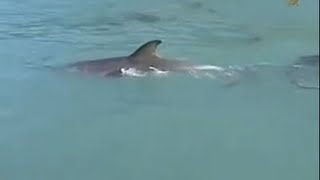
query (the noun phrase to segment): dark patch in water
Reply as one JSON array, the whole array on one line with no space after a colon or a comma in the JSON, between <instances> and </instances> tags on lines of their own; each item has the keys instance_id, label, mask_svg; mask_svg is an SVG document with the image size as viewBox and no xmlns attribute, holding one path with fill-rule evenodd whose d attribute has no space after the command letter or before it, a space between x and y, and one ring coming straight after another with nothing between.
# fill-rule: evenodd
<instances>
[{"instance_id":1,"label":"dark patch in water","mask_svg":"<svg viewBox=\"0 0 320 180\"><path fill-rule=\"evenodd\" d=\"M161 19L160 17L155 15L151 14L136 12L135 13L131 13L127 15L128 20L134 20L145 23L154 23L160 21Z\"/></svg>"},{"instance_id":2,"label":"dark patch in water","mask_svg":"<svg viewBox=\"0 0 320 180\"><path fill-rule=\"evenodd\" d=\"M183 6L189 9L196 10L203 10L208 12L212 14L216 14L218 12L214 9L209 7L206 7L206 4L202 2L198 1L194 1L196 2L187 2L183 4Z\"/></svg>"},{"instance_id":3,"label":"dark patch in water","mask_svg":"<svg viewBox=\"0 0 320 180\"><path fill-rule=\"evenodd\" d=\"M314 89L319 90L319 55L312 55L308 56L302 56L297 60L292 65L287 68L286 74L292 84L300 88L307 89Z\"/></svg>"},{"instance_id":4,"label":"dark patch in water","mask_svg":"<svg viewBox=\"0 0 320 180\"><path fill-rule=\"evenodd\" d=\"M120 22L114 22L116 21L112 22L113 21L105 23L111 26L119 26L124 25Z\"/></svg>"},{"instance_id":5,"label":"dark patch in water","mask_svg":"<svg viewBox=\"0 0 320 180\"><path fill-rule=\"evenodd\" d=\"M252 37L248 39L249 43L255 43L260 42L264 39L263 38L259 36L255 36L253 37Z\"/></svg>"},{"instance_id":6,"label":"dark patch in water","mask_svg":"<svg viewBox=\"0 0 320 180\"><path fill-rule=\"evenodd\" d=\"M204 4L201 2L188 2L184 5L187 7L194 9L198 9L203 8Z\"/></svg>"},{"instance_id":7,"label":"dark patch in water","mask_svg":"<svg viewBox=\"0 0 320 180\"><path fill-rule=\"evenodd\" d=\"M216 14L217 12L217 11L211 8L208 8L208 12L212 14Z\"/></svg>"}]
</instances>

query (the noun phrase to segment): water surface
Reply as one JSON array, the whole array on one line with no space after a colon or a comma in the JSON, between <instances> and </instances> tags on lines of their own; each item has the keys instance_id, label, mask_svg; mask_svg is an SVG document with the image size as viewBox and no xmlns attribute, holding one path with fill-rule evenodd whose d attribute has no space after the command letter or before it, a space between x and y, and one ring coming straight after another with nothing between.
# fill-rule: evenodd
<instances>
[{"instance_id":1,"label":"water surface","mask_svg":"<svg viewBox=\"0 0 320 180\"><path fill-rule=\"evenodd\" d=\"M102 78L54 72L33 68L44 65L57 65L89 59L129 54L139 45L151 39L163 39L159 52L162 56L187 59L193 62L223 66L232 65L244 65L265 62L276 65L286 65L299 56L319 53L319 8L319 2L315 0L301 1L299 7L289 7L285 1L258 1L246 0L241 3L237 1L149 1L145 0L129 1L41 1L1 0L0 8L0 179L13 180L88 179L133 180L196 179L297 180L314 180L319 178L319 137L319 92L296 89L285 78L267 72L261 81L245 81L231 88L226 88L217 81L206 78L197 79L190 76L171 76L167 78L117 79L107 80Z\"/></svg>"}]
</instances>

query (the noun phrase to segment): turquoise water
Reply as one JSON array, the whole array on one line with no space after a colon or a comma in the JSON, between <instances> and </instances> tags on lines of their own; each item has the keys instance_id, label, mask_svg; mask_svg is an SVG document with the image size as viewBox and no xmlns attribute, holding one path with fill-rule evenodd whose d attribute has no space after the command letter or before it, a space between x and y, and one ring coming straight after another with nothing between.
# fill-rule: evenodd
<instances>
[{"instance_id":1,"label":"turquoise water","mask_svg":"<svg viewBox=\"0 0 320 180\"><path fill-rule=\"evenodd\" d=\"M288 64L299 56L319 53L318 0L301 0L299 7L289 7L286 1L255 1L251 0L237 1L149 1L145 0L129 1L78 0L62 1L35 1L1 0L0 6L0 179L7 180L105 179L114 180L203 180L211 179L226 180L234 179L253 180L314 180L319 178L319 100L319 92L298 89L290 85L285 78L272 73L265 73L261 81L244 81L233 87L225 87L217 80L187 76L170 76L166 78L110 79L44 71L29 66L65 64L82 60L123 55L128 54L143 42L153 39L163 39L158 51L162 56L186 59L197 63L223 66L251 64L265 62L277 65Z\"/></svg>"}]
</instances>

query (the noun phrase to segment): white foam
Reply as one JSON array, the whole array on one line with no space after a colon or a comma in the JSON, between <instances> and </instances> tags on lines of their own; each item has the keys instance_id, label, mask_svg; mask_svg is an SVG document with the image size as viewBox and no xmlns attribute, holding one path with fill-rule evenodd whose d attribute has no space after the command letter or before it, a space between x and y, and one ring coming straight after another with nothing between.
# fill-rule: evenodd
<instances>
[{"instance_id":1,"label":"white foam","mask_svg":"<svg viewBox=\"0 0 320 180\"><path fill-rule=\"evenodd\" d=\"M225 69L223 68L218 66L210 65L201 65L197 66L194 66L189 69L198 70L213 70L222 71Z\"/></svg>"},{"instance_id":2,"label":"white foam","mask_svg":"<svg viewBox=\"0 0 320 180\"><path fill-rule=\"evenodd\" d=\"M188 73L193 77L199 79L199 78L203 78L216 79L217 77L216 73L204 71L192 70L188 71Z\"/></svg>"},{"instance_id":3,"label":"white foam","mask_svg":"<svg viewBox=\"0 0 320 180\"><path fill-rule=\"evenodd\" d=\"M126 68L121 68L121 71L122 75L133 77L142 77L146 76L146 73L145 73L134 68L124 69Z\"/></svg>"},{"instance_id":4,"label":"white foam","mask_svg":"<svg viewBox=\"0 0 320 180\"><path fill-rule=\"evenodd\" d=\"M167 71L163 71L154 67L151 66L148 68L152 70L152 74L158 76L167 76L169 72Z\"/></svg>"},{"instance_id":5,"label":"white foam","mask_svg":"<svg viewBox=\"0 0 320 180\"><path fill-rule=\"evenodd\" d=\"M189 74L194 77L196 78L200 78L204 77L212 79L214 79L218 76L217 75L216 73L220 73L225 71L225 69L217 66L209 65L197 65L199 66L195 66L187 68ZM154 76L159 77L168 76L169 72L170 71L164 71L159 69L152 66L151 66L148 68L152 71L147 72L138 70L135 68L131 68L127 69L123 68L121 70L122 75L132 77L137 77Z\"/></svg>"},{"instance_id":6,"label":"white foam","mask_svg":"<svg viewBox=\"0 0 320 180\"><path fill-rule=\"evenodd\" d=\"M132 77L144 77L148 75L160 77L165 76L167 76L169 72L167 71L163 71L159 69L153 67L149 67L150 71L151 70L153 71L147 72L138 70L135 68L127 68L129 69L122 68L121 71L122 75Z\"/></svg>"}]
</instances>

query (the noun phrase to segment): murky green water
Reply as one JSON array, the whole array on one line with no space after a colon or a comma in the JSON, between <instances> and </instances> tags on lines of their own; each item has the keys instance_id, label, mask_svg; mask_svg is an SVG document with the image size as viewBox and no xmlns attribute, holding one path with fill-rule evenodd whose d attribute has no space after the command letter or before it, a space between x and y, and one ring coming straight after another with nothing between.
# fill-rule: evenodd
<instances>
[{"instance_id":1,"label":"murky green water","mask_svg":"<svg viewBox=\"0 0 320 180\"><path fill-rule=\"evenodd\" d=\"M289 84L286 79L275 74L266 73L261 81L245 81L229 89L211 79L186 76L171 76L167 78L117 79L108 80L100 78L48 72L30 68L30 64L43 65L63 64L81 60L115 56L128 54L143 42L153 39L163 40L158 52L163 56L187 59L193 62L223 66L230 65L242 65L265 62L277 65L286 65L299 56L319 53L319 7L319 2L315 0L301 0L299 7L289 7L285 1L218 1L149 1L145 0L129 1L39 1L1 0L0 6L0 179L6 180L95 179L122 180L206 180L211 179L228 180L232 179L255 180L314 180L319 178L319 110L319 91L300 90Z\"/></svg>"}]
</instances>

